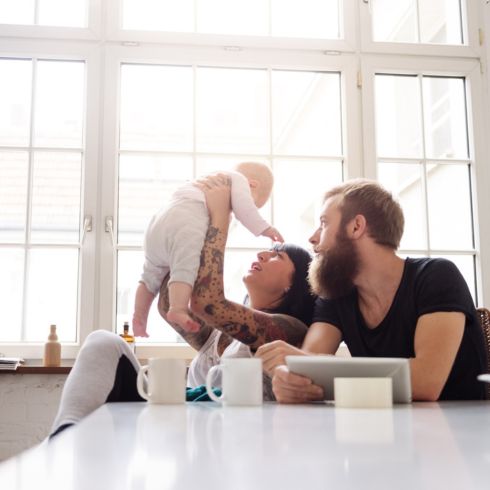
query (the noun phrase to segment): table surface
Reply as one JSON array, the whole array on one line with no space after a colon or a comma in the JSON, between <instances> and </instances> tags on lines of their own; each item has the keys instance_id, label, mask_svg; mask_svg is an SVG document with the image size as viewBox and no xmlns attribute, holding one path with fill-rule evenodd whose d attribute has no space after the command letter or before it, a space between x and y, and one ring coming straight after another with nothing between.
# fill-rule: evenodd
<instances>
[{"instance_id":1,"label":"table surface","mask_svg":"<svg viewBox=\"0 0 490 490\"><path fill-rule=\"evenodd\" d=\"M211 489L324 489L328 488L371 489L490 489L490 402L415 403L411 405L397 405L392 409L337 409L329 404L293 405L266 404L261 407L222 407L216 403L204 402L181 405L151 405L144 403L116 403L104 405L80 423L56 437L0 465L0 486L8 490L57 489Z\"/></svg>"}]
</instances>

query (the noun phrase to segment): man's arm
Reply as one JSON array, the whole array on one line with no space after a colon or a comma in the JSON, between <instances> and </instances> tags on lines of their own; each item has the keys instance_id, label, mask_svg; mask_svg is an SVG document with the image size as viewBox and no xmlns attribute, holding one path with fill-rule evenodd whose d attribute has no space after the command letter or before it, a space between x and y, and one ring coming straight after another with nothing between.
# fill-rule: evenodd
<instances>
[{"instance_id":1,"label":"man's arm","mask_svg":"<svg viewBox=\"0 0 490 490\"><path fill-rule=\"evenodd\" d=\"M278 340L267 343L259 347L257 351L256 356L261 358L263 362L263 368L268 374L272 375L276 367L286 364L285 359L286 355L335 354L341 341L341 334L339 330L332 325L321 322L315 322L308 330L301 349L297 348L282 340Z\"/></svg>"},{"instance_id":2,"label":"man's arm","mask_svg":"<svg viewBox=\"0 0 490 490\"><path fill-rule=\"evenodd\" d=\"M273 342L259 348L256 355L262 359L264 364L264 370L269 373L273 373L272 386L277 401L281 403L303 403L323 399L323 389L312 383L311 379L290 372L285 365L285 355L296 355L335 354L341 341L341 331L333 325L322 322L315 322L309 329L303 344L303 349L298 349L281 341Z\"/></svg>"},{"instance_id":3,"label":"man's arm","mask_svg":"<svg viewBox=\"0 0 490 490\"><path fill-rule=\"evenodd\" d=\"M410 360L412 395L414 400L437 401L448 378L462 340L465 323L465 314L458 312L437 312L424 315L419 318L416 327L414 343L415 357Z\"/></svg>"},{"instance_id":4,"label":"man's arm","mask_svg":"<svg viewBox=\"0 0 490 490\"><path fill-rule=\"evenodd\" d=\"M315 322L310 327L303 343L303 348L307 353L316 354L330 354L334 355L337 351L342 339L342 335L340 330L332 324L323 322Z\"/></svg>"}]
</instances>

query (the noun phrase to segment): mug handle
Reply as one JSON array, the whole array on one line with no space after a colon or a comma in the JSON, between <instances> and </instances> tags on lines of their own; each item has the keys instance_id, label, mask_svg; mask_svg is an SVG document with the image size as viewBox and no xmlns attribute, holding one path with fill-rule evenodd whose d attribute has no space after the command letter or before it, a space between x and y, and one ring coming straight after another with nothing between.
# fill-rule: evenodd
<instances>
[{"instance_id":1,"label":"mug handle","mask_svg":"<svg viewBox=\"0 0 490 490\"><path fill-rule=\"evenodd\" d=\"M148 401L149 400L149 396L147 392L146 392L144 388L144 385L145 377L147 381L147 376L144 374L148 371L149 365L144 365L146 366L142 366L138 372L137 379L137 390L138 392L141 397Z\"/></svg>"},{"instance_id":2,"label":"mug handle","mask_svg":"<svg viewBox=\"0 0 490 490\"><path fill-rule=\"evenodd\" d=\"M224 400L224 394L218 397L212 390L211 381L214 372L218 370L222 369L222 365L218 365L211 367L211 368L208 372L206 378L206 390L208 395L211 399L212 400L216 402L223 402Z\"/></svg>"}]
</instances>

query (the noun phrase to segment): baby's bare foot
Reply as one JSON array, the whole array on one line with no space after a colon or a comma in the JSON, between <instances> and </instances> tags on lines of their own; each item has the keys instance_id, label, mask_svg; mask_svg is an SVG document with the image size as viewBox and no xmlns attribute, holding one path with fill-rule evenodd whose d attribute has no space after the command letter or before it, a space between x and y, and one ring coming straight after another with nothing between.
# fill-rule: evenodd
<instances>
[{"instance_id":1,"label":"baby's bare foot","mask_svg":"<svg viewBox=\"0 0 490 490\"><path fill-rule=\"evenodd\" d=\"M177 324L179 326L183 329L188 332L196 332L200 329L200 325L195 321L191 318L187 312L182 310L178 310L170 308L167 315L167 320L171 323Z\"/></svg>"}]
</instances>

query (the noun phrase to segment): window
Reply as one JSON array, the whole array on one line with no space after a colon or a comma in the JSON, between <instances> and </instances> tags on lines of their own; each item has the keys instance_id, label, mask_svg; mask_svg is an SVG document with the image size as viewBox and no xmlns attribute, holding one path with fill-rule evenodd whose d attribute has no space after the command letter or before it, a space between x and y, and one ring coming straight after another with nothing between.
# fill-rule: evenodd
<instances>
[{"instance_id":1,"label":"window","mask_svg":"<svg viewBox=\"0 0 490 490\"><path fill-rule=\"evenodd\" d=\"M83 62L56 61L37 59L0 59L0 140L1 144L0 157L0 238L4 245L0 250L2 269L8 272L0 277L0 289L4 304L4 318L8 327L5 334L9 341L41 341L45 333L38 325L57 323L60 341L75 342L77 333L77 304L80 237L81 194L83 151L84 68Z\"/></svg>"},{"instance_id":2,"label":"window","mask_svg":"<svg viewBox=\"0 0 490 490\"><path fill-rule=\"evenodd\" d=\"M388 0L373 0L372 6L373 41L420 43L451 44L463 44L463 27L462 6L460 0L399 0L395 2Z\"/></svg>"},{"instance_id":3,"label":"window","mask_svg":"<svg viewBox=\"0 0 490 490\"><path fill-rule=\"evenodd\" d=\"M118 324L131 319L135 291L143 262L141 247L144 231L150 218L168 199L179 184L211 171L230 168L241 161L253 160L268 164L274 171L277 182L295 182L295 185L277 185L270 203L262 211L265 218L276 223L289 240L306 245L316 217L316 203L327 181L332 185L342 182L343 165L340 74L328 72L165 65L128 64L122 63L121 78L118 219L117 312ZM258 249L270 247L266 238L255 238L240 225L232 224L228 245L233 266L227 265L227 272L232 278L227 293L238 302L246 295L239 276ZM150 318L148 330L152 342L180 340L172 328L162 329L162 322L154 303ZM314 192L308 182L313 179L316 183Z\"/></svg>"},{"instance_id":4,"label":"window","mask_svg":"<svg viewBox=\"0 0 490 490\"><path fill-rule=\"evenodd\" d=\"M378 158L378 179L398 195L405 213L406 226L401 245L401 253L446 256L460 267L471 290L476 298L474 237L473 224L471 165L469 150L465 78L455 77L375 74L376 142Z\"/></svg>"},{"instance_id":5,"label":"window","mask_svg":"<svg viewBox=\"0 0 490 490\"><path fill-rule=\"evenodd\" d=\"M129 30L206 33L211 34L306 38L335 39L340 37L340 11L339 0L304 0L300 2L292 0L182 0L176 3L170 0L122 0L122 29Z\"/></svg>"},{"instance_id":6,"label":"window","mask_svg":"<svg viewBox=\"0 0 490 490\"><path fill-rule=\"evenodd\" d=\"M490 304L490 261L484 253L490 249L490 231L485 221L489 207L488 152L484 135L487 74L481 72L478 28L485 6L465 0L205 0L109 0L25 0L0 4L0 292L7 325L0 335L0 352L39 358L49 323L57 323L65 355L73 356L86 336L95 328L119 331L123 321L131 319L134 296L143 261L142 240L147 221L166 201L179 184L206 172L226 168L246 159L268 164L276 175L273 197L261 211L290 241L306 246L316 224L320 198L328 187L357 176L377 179L398 195L406 215L406 230L399 254L443 256L457 263L479 305ZM226 257L225 286L228 297L241 302L245 293L240 277L259 249L269 246L268 240L254 238L238 224L232 223ZM154 306L149 318L150 343L138 347L141 356L152 356L162 343L176 355L189 355L180 338L161 320Z\"/></svg>"},{"instance_id":7,"label":"window","mask_svg":"<svg viewBox=\"0 0 490 490\"><path fill-rule=\"evenodd\" d=\"M14 2L4 2L0 3L0 23L5 24L22 25L77 27L82 28L87 26L87 12L88 4L87 0L17 0Z\"/></svg>"}]
</instances>

